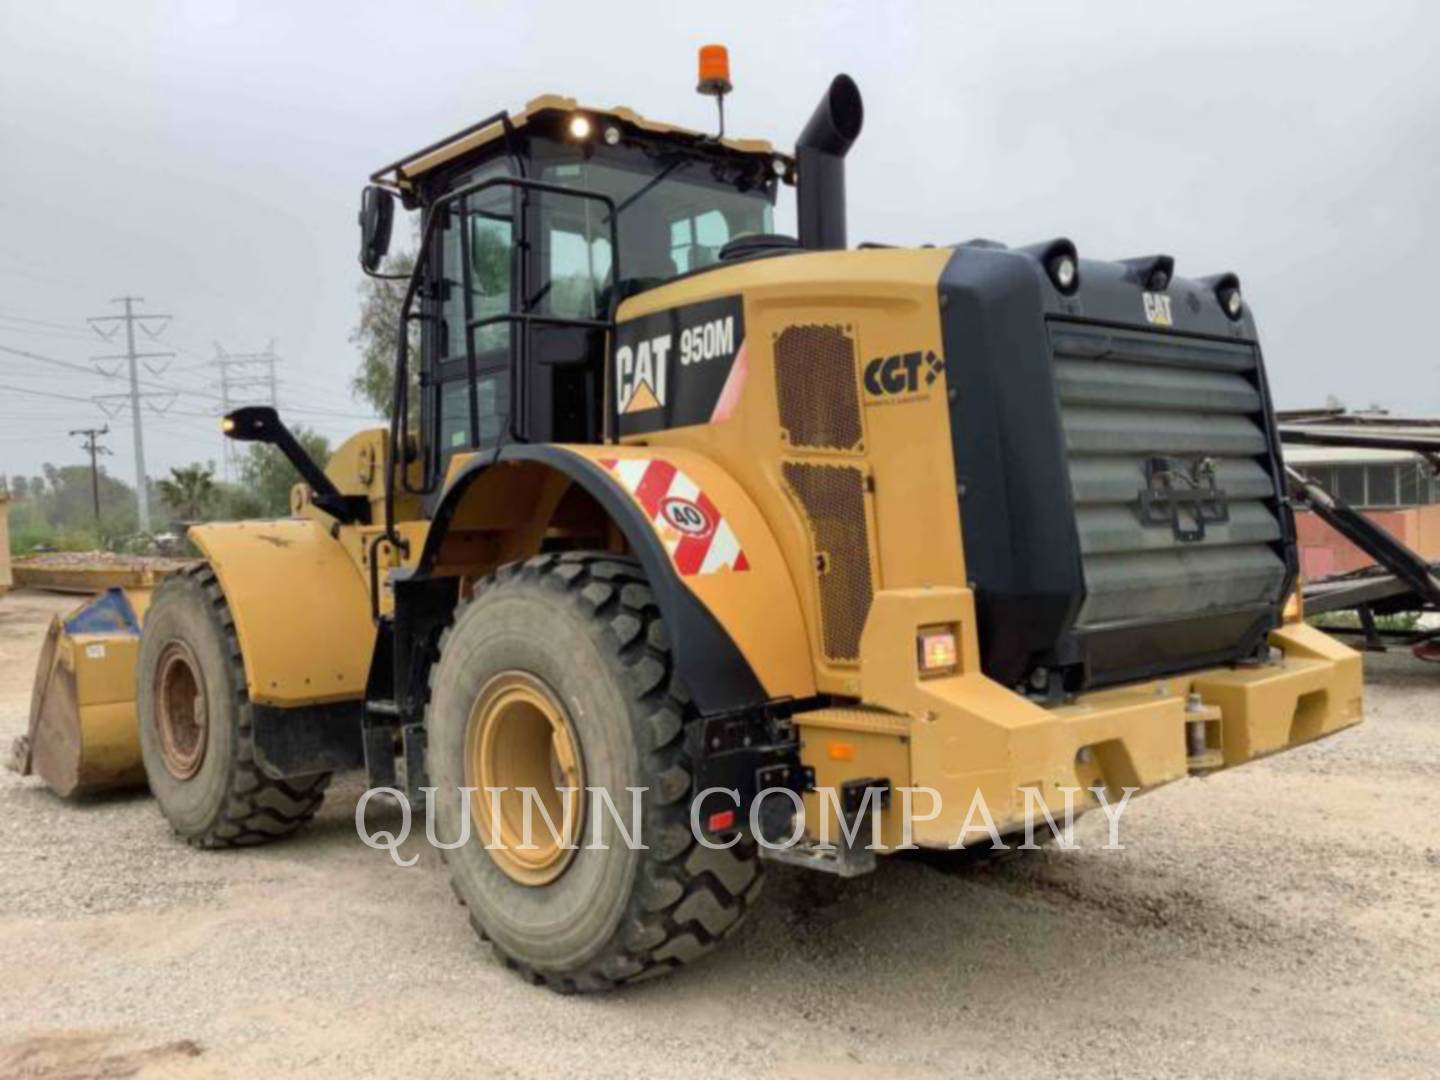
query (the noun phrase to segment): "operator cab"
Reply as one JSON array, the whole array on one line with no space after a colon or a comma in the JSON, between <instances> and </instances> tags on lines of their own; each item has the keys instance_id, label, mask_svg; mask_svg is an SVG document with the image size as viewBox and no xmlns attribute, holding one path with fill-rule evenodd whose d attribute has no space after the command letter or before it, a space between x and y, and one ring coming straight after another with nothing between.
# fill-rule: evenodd
<instances>
[{"instance_id":1,"label":"operator cab","mask_svg":"<svg viewBox=\"0 0 1440 1080\"><path fill-rule=\"evenodd\" d=\"M626 108L591 109L559 96L535 98L519 115L500 114L376 172L362 207L362 264L373 273L387 245L391 192L422 215L420 255L402 317L420 346L418 390L397 379L396 442L418 421L426 491L434 491L456 452L494 448L508 441L597 442L604 436L604 345L620 300L716 264L731 241L770 234L778 183L793 174L793 161L763 141L716 138L646 120Z\"/></svg>"}]
</instances>

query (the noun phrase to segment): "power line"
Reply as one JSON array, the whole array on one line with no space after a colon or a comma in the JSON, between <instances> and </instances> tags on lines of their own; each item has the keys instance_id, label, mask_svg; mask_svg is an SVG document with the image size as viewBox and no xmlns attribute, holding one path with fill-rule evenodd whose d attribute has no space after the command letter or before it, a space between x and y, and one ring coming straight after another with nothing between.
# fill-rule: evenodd
<instances>
[{"instance_id":1,"label":"power line","mask_svg":"<svg viewBox=\"0 0 1440 1080\"><path fill-rule=\"evenodd\" d=\"M109 379L127 379L118 371L109 371L76 363L5 345L0 345L0 351L37 362L88 375ZM162 393L166 393L200 397L218 401L219 395L201 389L174 385L143 378L138 381L142 388L155 390ZM126 359L122 355L96 359Z\"/></svg>"},{"instance_id":2,"label":"power line","mask_svg":"<svg viewBox=\"0 0 1440 1080\"><path fill-rule=\"evenodd\" d=\"M19 436L8 436L0 438L0 442L7 443L24 443L32 445L39 443L52 443L64 439L68 439L68 436L56 433Z\"/></svg>"},{"instance_id":3,"label":"power line","mask_svg":"<svg viewBox=\"0 0 1440 1080\"><path fill-rule=\"evenodd\" d=\"M20 334L30 336L38 336L50 338L59 338L91 340L90 336L81 332L74 332L66 330L53 330L40 327L3 325L4 316L0 316L0 333L11 335Z\"/></svg>"},{"instance_id":4,"label":"power line","mask_svg":"<svg viewBox=\"0 0 1440 1080\"><path fill-rule=\"evenodd\" d=\"M88 368L83 365L0 344L0 351L88 375L97 375L104 378L124 378L118 373ZM198 388L175 385L151 379L140 379L140 387L160 392L207 399L222 403L222 411L228 411L224 395ZM337 409L333 410L313 407L290 405L284 410L288 413L364 421L384 419L374 414L352 413ZM269 360L269 355L263 354L225 354L227 359L242 360ZM268 375L231 379L230 386L238 388L243 382L261 380L268 386L269 380ZM211 361L203 366L214 367L217 362ZM174 370L181 371L194 369L186 367Z\"/></svg>"},{"instance_id":5,"label":"power line","mask_svg":"<svg viewBox=\"0 0 1440 1080\"><path fill-rule=\"evenodd\" d=\"M44 363L89 375L98 375L108 378L113 378L117 377L87 366L67 361L61 360L9 346L0 345L0 352L8 353L38 362Z\"/></svg>"},{"instance_id":6,"label":"power line","mask_svg":"<svg viewBox=\"0 0 1440 1080\"><path fill-rule=\"evenodd\" d=\"M94 404L94 399L86 398L46 391L35 390L29 388L0 384L0 390L6 390L18 393L60 400L90 404Z\"/></svg>"},{"instance_id":7,"label":"power line","mask_svg":"<svg viewBox=\"0 0 1440 1080\"><path fill-rule=\"evenodd\" d=\"M83 327L72 324L67 324L4 312L0 312L0 320L18 322L60 329L79 333L85 336Z\"/></svg>"}]
</instances>

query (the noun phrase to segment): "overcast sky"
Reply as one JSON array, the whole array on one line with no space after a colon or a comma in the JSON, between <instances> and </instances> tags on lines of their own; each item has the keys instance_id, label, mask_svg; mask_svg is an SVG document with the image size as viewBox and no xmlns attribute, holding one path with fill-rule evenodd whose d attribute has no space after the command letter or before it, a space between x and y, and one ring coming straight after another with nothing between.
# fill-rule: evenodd
<instances>
[{"instance_id":1,"label":"overcast sky","mask_svg":"<svg viewBox=\"0 0 1440 1080\"><path fill-rule=\"evenodd\" d=\"M1018 245L1065 234L1089 257L1171 253L1183 275L1237 271L1257 317L1280 406L1342 402L1440 416L1432 274L1439 272L1440 5L1423 3L1099 2L797 3L643 4L513 3L50 2L0 1L0 407L0 475L85 460L69 429L105 421L92 396L124 390L121 383L3 350L15 349L82 367L113 348L86 329L85 317L116 313L115 296L143 295L146 310L175 316L147 349L178 353L162 374L145 374L157 410L146 418L148 471L219 457L215 342L237 354L276 345L282 412L338 438L362 425L367 411L347 395L357 297L355 212L360 188L372 169L489 113L551 91L709 130L714 103L693 93L696 46L715 40L729 45L736 88L727 106L730 131L789 145L831 75L846 70L862 86L867 126L849 161L850 237L898 243L949 242L983 236ZM110 419L111 470L128 480L133 471L128 415ZM793 222L793 192L785 189L780 223Z\"/></svg>"}]
</instances>

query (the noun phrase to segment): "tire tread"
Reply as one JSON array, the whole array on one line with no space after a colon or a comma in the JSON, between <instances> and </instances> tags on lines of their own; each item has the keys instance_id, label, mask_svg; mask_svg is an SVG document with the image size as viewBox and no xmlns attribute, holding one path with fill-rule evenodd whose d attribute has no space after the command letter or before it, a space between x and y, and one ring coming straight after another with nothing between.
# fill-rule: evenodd
<instances>
[{"instance_id":1,"label":"tire tread","mask_svg":"<svg viewBox=\"0 0 1440 1080\"><path fill-rule=\"evenodd\" d=\"M651 978L701 957L736 929L758 894L762 876L757 847L746 839L725 850L708 850L690 833L688 793L693 790L693 769L683 746L690 699L676 675L665 626L642 570L632 559L607 553L567 552L541 555L502 567L480 582L440 638L441 657L467 607L496 590L537 588L564 593L599 632L613 660L617 685L630 700L645 786L665 796L647 802L648 853L644 851L627 909L609 943L579 969L553 972L528 965L489 938L472 908L471 925L505 965L529 981L565 993L602 990ZM439 667L431 666L431 700Z\"/></svg>"},{"instance_id":2,"label":"tire tread","mask_svg":"<svg viewBox=\"0 0 1440 1080\"><path fill-rule=\"evenodd\" d=\"M236 752L221 812L198 834L175 833L194 847L206 849L251 846L288 836L312 819L322 803L332 774L326 773L285 780L271 778L262 771L255 760L252 710L247 691L243 660L233 618L216 575L210 565L203 563L184 569L160 585L155 598L159 602L167 591L196 585L218 623L224 638L232 684L235 688Z\"/></svg>"}]
</instances>

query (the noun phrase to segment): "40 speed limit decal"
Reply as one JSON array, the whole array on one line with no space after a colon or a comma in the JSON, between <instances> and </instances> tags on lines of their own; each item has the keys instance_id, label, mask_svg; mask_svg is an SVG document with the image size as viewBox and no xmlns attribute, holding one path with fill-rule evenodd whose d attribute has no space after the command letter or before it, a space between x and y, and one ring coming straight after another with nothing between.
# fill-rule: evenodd
<instances>
[{"instance_id":1,"label":"40 speed limit decal","mask_svg":"<svg viewBox=\"0 0 1440 1080\"><path fill-rule=\"evenodd\" d=\"M603 459L599 462L640 505L647 515L680 574L686 576L713 574L721 570L746 571L749 565L738 538L729 524L710 499L689 476L668 461L636 458L632 459Z\"/></svg>"}]
</instances>

